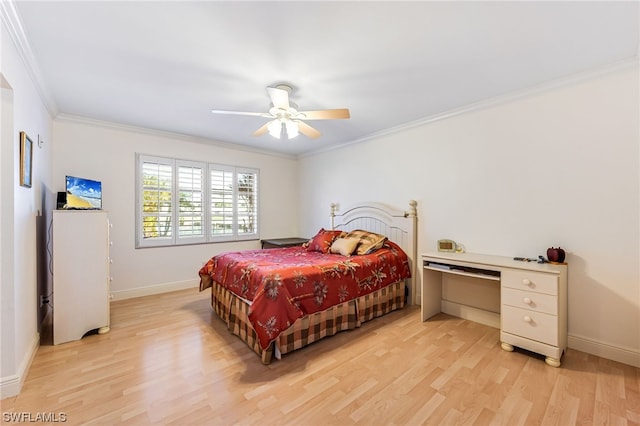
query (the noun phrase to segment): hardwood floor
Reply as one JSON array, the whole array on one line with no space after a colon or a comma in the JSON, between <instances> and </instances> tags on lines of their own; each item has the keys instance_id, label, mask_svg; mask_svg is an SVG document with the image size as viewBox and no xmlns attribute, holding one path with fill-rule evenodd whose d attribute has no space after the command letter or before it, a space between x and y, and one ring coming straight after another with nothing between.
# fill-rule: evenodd
<instances>
[{"instance_id":1,"label":"hardwood floor","mask_svg":"<svg viewBox=\"0 0 640 426\"><path fill-rule=\"evenodd\" d=\"M44 344L38 351L20 395L2 400L3 423L9 419L7 413L61 414L68 424L176 424L346 425L355 424L403 425L428 424L527 425L640 424L640 371L636 368L569 349L560 368L549 367L539 355L518 351L509 353L500 349L498 329L441 314L422 324L418 307L408 307L295 352L267 366L235 336L231 335L211 310L208 292L184 291L114 302L111 311L111 333L90 335L79 341L56 346Z\"/></svg>"}]
</instances>

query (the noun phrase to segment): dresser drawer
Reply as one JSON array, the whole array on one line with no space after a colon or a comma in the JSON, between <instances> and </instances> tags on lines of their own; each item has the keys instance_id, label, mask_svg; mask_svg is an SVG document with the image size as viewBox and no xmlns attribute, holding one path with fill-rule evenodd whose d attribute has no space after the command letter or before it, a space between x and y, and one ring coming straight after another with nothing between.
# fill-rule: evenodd
<instances>
[{"instance_id":1,"label":"dresser drawer","mask_svg":"<svg viewBox=\"0 0 640 426\"><path fill-rule=\"evenodd\" d=\"M506 287L502 287L501 296L501 304L539 312L541 312L552 315L558 315L558 300L557 296L548 294L538 293L532 291L520 290Z\"/></svg>"},{"instance_id":2,"label":"dresser drawer","mask_svg":"<svg viewBox=\"0 0 640 426\"><path fill-rule=\"evenodd\" d=\"M556 316L524 309L514 307L507 305L503 305L501 313L502 331L529 339L545 343L554 346L558 346L558 317Z\"/></svg>"},{"instance_id":3,"label":"dresser drawer","mask_svg":"<svg viewBox=\"0 0 640 426\"><path fill-rule=\"evenodd\" d=\"M554 295L558 295L558 275L527 271L513 270L504 270L501 274L501 285L505 287L518 289Z\"/></svg>"}]
</instances>

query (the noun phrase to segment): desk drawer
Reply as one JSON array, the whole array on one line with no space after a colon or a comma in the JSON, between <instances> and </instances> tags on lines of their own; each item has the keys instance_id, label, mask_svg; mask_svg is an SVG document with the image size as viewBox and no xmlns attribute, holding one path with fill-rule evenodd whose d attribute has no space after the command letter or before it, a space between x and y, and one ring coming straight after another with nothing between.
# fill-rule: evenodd
<instances>
[{"instance_id":1,"label":"desk drawer","mask_svg":"<svg viewBox=\"0 0 640 426\"><path fill-rule=\"evenodd\" d=\"M544 313L552 315L557 315L558 311L558 300L557 296L529 291L503 287L501 293L501 303L515 307Z\"/></svg>"},{"instance_id":2,"label":"desk drawer","mask_svg":"<svg viewBox=\"0 0 640 426\"><path fill-rule=\"evenodd\" d=\"M558 346L558 317L556 316L524 309L514 307L507 305L503 305L501 315L502 331L529 339L549 344L549 345Z\"/></svg>"},{"instance_id":3,"label":"desk drawer","mask_svg":"<svg viewBox=\"0 0 640 426\"><path fill-rule=\"evenodd\" d=\"M501 274L501 285L505 287L518 289L553 295L558 295L558 275L527 271L515 270L504 270Z\"/></svg>"}]
</instances>

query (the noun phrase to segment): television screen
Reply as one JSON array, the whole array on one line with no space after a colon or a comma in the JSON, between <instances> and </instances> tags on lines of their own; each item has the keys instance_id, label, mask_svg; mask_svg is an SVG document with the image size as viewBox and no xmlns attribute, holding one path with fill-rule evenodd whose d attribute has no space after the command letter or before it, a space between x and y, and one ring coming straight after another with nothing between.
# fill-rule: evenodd
<instances>
[{"instance_id":1,"label":"television screen","mask_svg":"<svg viewBox=\"0 0 640 426\"><path fill-rule=\"evenodd\" d=\"M66 176L66 201L65 208L70 209L102 209L102 191L101 182L72 176Z\"/></svg>"}]
</instances>

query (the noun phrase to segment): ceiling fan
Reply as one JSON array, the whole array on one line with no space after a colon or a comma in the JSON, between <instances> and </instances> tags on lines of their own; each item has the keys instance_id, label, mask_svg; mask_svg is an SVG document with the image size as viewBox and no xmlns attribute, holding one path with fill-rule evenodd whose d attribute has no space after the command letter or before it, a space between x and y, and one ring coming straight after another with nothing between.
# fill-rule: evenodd
<instances>
[{"instance_id":1,"label":"ceiling fan","mask_svg":"<svg viewBox=\"0 0 640 426\"><path fill-rule=\"evenodd\" d=\"M307 111L297 111L297 105L290 101L289 97L293 89L291 85L282 83L272 87L267 87L267 91L271 100L272 106L269 111L264 113L256 112L246 112L234 111L214 110L210 111L215 114L224 114L258 116L272 119L252 133L253 136L261 136L268 132L272 136L276 138L292 139L300 133L312 139L318 138L321 134L318 130L303 121L304 120L350 119L350 113L348 109L334 109Z\"/></svg>"}]
</instances>

